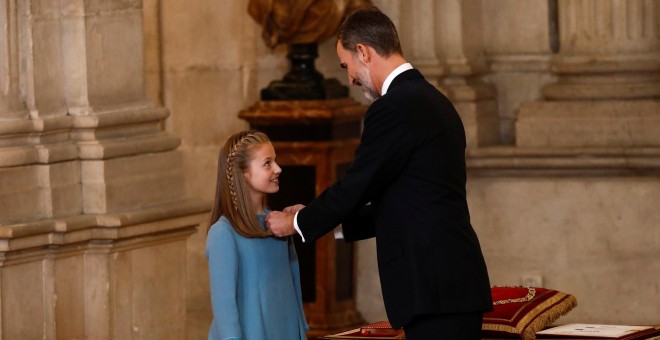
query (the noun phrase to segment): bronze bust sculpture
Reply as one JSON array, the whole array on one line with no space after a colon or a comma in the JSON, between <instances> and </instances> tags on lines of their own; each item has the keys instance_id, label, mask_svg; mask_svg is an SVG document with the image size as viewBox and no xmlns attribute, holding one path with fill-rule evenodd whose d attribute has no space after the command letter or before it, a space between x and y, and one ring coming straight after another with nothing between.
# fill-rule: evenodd
<instances>
[{"instance_id":1,"label":"bronze bust sculpture","mask_svg":"<svg viewBox=\"0 0 660 340\"><path fill-rule=\"evenodd\" d=\"M349 14L358 9L372 6L370 0L250 0L248 7L248 12L263 28L262 37L266 45L271 48L279 44L289 44L288 58L292 61L292 70L280 81L274 81L266 88L261 91L261 100L313 100L348 97L348 89L335 79L326 79L314 68L314 59L318 56L317 45L335 34L345 15Z\"/></svg>"},{"instance_id":2,"label":"bronze bust sculpture","mask_svg":"<svg viewBox=\"0 0 660 340\"><path fill-rule=\"evenodd\" d=\"M263 27L262 37L267 46L272 48L281 43L291 44L320 43L335 34L344 16L358 9L371 6L371 2L367 0L250 0L248 7L248 13Z\"/></svg>"}]
</instances>

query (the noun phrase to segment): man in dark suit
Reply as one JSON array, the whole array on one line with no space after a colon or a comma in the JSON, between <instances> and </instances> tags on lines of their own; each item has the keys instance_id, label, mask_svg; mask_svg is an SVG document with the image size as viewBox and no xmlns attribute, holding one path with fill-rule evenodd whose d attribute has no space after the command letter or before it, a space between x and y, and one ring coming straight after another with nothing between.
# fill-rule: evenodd
<instances>
[{"instance_id":1,"label":"man in dark suit","mask_svg":"<svg viewBox=\"0 0 660 340\"><path fill-rule=\"evenodd\" d=\"M483 312L493 309L487 270L477 236L471 225L466 197L465 132L460 118L450 101L432 85L403 58L396 28L389 18L375 7L354 12L342 24L338 32L337 52L342 68L346 68L350 84L362 87L366 96L373 101L365 115L363 133L352 166L342 178L305 207L301 205L290 207L281 212L271 212L266 218L268 228L277 236L291 235L298 231L305 242L314 241L340 224L347 242L376 236L379 274L387 316L394 328L404 327L407 339L479 339Z\"/></svg>"}]
</instances>

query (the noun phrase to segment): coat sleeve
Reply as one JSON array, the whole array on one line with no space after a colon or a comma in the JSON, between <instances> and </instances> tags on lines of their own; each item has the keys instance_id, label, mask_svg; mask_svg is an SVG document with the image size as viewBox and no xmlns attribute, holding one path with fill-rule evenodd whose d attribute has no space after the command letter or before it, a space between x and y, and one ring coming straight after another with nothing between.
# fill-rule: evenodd
<instances>
[{"instance_id":1,"label":"coat sleeve","mask_svg":"<svg viewBox=\"0 0 660 340\"><path fill-rule=\"evenodd\" d=\"M373 211L373 206L369 204L362 207L358 211L342 222L342 228L345 242L350 242L362 240L374 237L376 236L375 231L375 227Z\"/></svg>"},{"instance_id":2,"label":"coat sleeve","mask_svg":"<svg viewBox=\"0 0 660 340\"><path fill-rule=\"evenodd\" d=\"M410 156L413 149L414 140L411 136L410 126L405 122L405 112L380 99L372 104L365 116L364 128L360 144L357 148L353 163L341 180L335 183L299 212L297 221L305 240L316 240L358 212L361 207L374 199L394 181L404 168Z\"/></svg>"},{"instance_id":3,"label":"coat sleeve","mask_svg":"<svg viewBox=\"0 0 660 340\"><path fill-rule=\"evenodd\" d=\"M242 335L242 331L240 326L237 299L238 269L239 269L238 252L237 246L230 225L226 222L221 220L209 230L206 247L206 253L208 262L210 283L211 301L214 318L212 333L219 335L220 339L241 339Z\"/></svg>"}]
</instances>

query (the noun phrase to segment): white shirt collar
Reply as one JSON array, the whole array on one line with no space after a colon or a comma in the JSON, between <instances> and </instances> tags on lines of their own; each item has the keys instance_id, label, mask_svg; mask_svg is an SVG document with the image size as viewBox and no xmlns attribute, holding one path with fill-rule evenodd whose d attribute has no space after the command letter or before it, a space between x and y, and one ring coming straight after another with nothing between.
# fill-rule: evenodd
<instances>
[{"instance_id":1,"label":"white shirt collar","mask_svg":"<svg viewBox=\"0 0 660 340\"><path fill-rule=\"evenodd\" d=\"M381 92L381 96L384 96L386 94L389 87L394 78L405 71L412 69L413 69L412 65L409 63L404 63L395 69L388 75L383 84Z\"/></svg>"}]
</instances>

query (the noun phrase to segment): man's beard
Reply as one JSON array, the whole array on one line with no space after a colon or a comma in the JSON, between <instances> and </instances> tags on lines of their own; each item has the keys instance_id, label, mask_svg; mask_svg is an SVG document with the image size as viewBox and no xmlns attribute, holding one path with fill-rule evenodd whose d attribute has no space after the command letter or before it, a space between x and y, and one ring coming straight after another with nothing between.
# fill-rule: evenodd
<instances>
[{"instance_id":1,"label":"man's beard","mask_svg":"<svg viewBox=\"0 0 660 340\"><path fill-rule=\"evenodd\" d=\"M361 73L359 78L357 79L359 83L362 88L364 96L370 101L372 102L381 97L380 93L377 92L372 85L369 70L365 67Z\"/></svg>"}]
</instances>

